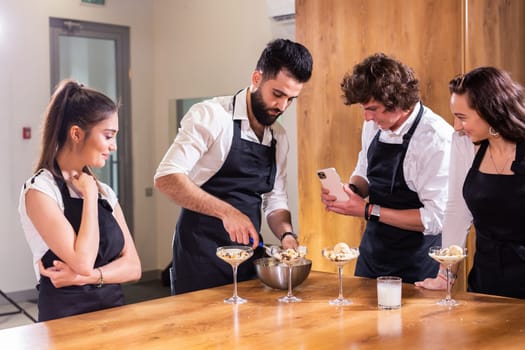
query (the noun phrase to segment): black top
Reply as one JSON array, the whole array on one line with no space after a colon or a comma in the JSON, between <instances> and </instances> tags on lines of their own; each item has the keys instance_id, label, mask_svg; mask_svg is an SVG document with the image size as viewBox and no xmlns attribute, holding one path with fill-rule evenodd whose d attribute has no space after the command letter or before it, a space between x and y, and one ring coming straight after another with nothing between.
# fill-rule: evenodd
<instances>
[{"instance_id":1,"label":"black top","mask_svg":"<svg viewBox=\"0 0 525 350\"><path fill-rule=\"evenodd\" d=\"M39 321L44 321L87 312L95 311L124 304L123 293L120 284L105 284L100 288L95 285L73 286L55 288L48 277L42 276L40 280L38 305L39 313ZM105 265L119 257L124 247L124 238L122 230L113 215L111 206L105 199L99 198L98 202L99 242L99 248L95 264L95 268ZM55 177L55 181L61 192L64 204L64 214L77 234L81 222L83 199L71 197L67 186L63 179ZM62 260L53 252L49 249L41 259L45 268L53 266L53 260Z\"/></svg>"},{"instance_id":2,"label":"black top","mask_svg":"<svg viewBox=\"0 0 525 350\"><path fill-rule=\"evenodd\" d=\"M469 291L521 298L525 298L525 234L523 216L523 211L525 207L525 172L523 167L525 150L525 144L521 143L517 145L515 159L512 166L515 175L488 174L480 172L479 167L488 147L488 141L483 141L464 182L463 195L467 205L473 217L473 221L476 231L476 250L473 267L469 275Z\"/></svg>"}]
</instances>

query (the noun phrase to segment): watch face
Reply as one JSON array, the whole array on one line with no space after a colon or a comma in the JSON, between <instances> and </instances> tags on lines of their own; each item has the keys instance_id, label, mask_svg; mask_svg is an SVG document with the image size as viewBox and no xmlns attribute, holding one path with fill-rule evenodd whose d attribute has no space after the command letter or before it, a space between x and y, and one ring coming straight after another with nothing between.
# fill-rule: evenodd
<instances>
[{"instance_id":1,"label":"watch face","mask_svg":"<svg viewBox=\"0 0 525 350\"><path fill-rule=\"evenodd\" d=\"M375 216L379 216L380 214L380 206L378 205L373 205L371 213L371 215Z\"/></svg>"}]
</instances>

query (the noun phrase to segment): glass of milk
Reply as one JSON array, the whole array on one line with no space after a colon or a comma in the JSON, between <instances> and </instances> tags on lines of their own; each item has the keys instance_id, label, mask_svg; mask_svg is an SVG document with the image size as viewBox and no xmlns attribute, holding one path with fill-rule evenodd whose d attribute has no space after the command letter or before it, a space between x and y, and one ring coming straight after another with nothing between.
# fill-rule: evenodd
<instances>
[{"instance_id":1,"label":"glass of milk","mask_svg":"<svg viewBox=\"0 0 525 350\"><path fill-rule=\"evenodd\" d=\"M388 310L399 309L401 306L402 280L400 277L388 276L382 276L377 278L377 286L378 308L381 310Z\"/></svg>"}]
</instances>

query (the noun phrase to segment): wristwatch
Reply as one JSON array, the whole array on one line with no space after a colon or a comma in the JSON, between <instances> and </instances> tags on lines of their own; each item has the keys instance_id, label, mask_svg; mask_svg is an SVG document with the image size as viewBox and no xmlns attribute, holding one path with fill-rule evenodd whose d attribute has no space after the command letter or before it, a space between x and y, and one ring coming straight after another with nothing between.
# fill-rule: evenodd
<instances>
[{"instance_id":1,"label":"wristwatch","mask_svg":"<svg viewBox=\"0 0 525 350\"><path fill-rule=\"evenodd\" d=\"M298 238L297 234L294 233L289 231L290 232L285 232L281 235L280 240L281 242L286 236L291 235L297 242Z\"/></svg>"},{"instance_id":2,"label":"wristwatch","mask_svg":"<svg viewBox=\"0 0 525 350\"><path fill-rule=\"evenodd\" d=\"M372 209L369 218L370 221L379 221L380 217L380 211L381 207L380 206L376 204L372 204Z\"/></svg>"}]
</instances>

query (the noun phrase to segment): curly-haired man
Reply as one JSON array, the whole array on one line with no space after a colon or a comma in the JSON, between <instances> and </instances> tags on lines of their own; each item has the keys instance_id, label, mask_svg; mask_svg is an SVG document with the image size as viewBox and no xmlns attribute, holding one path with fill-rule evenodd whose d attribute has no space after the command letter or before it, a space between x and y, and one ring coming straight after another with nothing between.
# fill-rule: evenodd
<instances>
[{"instance_id":1,"label":"curly-haired man","mask_svg":"<svg viewBox=\"0 0 525 350\"><path fill-rule=\"evenodd\" d=\"M368 57L354 67L352 72L345 75L341 84L345 105L359 104L364 110L364 123L362 131L362 146L356 167L345 190L350 198L340 203L323 188L322 200L329 211L351 216L364 217L367 221L366 228L360 244L360 254L356 267L355 275L374 278L383 275L401 276L404 282L414 282L429 276L436 276L439 266L428 257L428 247L441 244L442 223L447 195L447 182L451 136L454 129L443 119L421 103L420 98L419 83L412 69L399 61L382 53L378 53Z\"/></svg>"}]
</instances>

